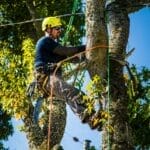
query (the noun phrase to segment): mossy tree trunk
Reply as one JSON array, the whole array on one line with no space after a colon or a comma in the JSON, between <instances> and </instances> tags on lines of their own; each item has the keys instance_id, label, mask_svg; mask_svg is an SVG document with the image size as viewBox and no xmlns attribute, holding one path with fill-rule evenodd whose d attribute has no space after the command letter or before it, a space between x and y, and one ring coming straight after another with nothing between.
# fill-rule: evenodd
<instances>
[{"instance_id":1,"label":"mossy tree trunk","mask_svg":"<svg viewBox=\"0 0 150 150\"><path fill-rule=\"evenodd\" d=\"M134 149L133 146L133 142L132 138L131 129L128 120L128 113L127 109L128 103L128 98L124 79L123 74L123 67L125 67L116 60L111 60L111 56L110 58L109 65L109 74L110 84L109 82L110 93L109 98L110 96L110 105L108 106L110 111L111 118L110 119L110 124L113 128L114 131L112 133L107 131L109 133L104 132L103 137L103 149L105 150L110 148L112 150L130 150ZM129 31L129 20L127 11L125 8L125 1L116 1L113 3L111 3L107 5L107 10L108 23L110 31L109 40L109 53L113 55L112 57L114 57L119 60L120 58L122 61L125 59L126 47L128 41ZM108 133L111 136L107 137Z\"/></svg>"}]
</instances>

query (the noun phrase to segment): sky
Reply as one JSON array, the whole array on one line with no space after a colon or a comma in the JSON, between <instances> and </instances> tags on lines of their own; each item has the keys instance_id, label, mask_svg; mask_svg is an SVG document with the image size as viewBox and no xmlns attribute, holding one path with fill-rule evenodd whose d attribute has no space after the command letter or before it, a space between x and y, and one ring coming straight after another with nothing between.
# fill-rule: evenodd
<instances>
[{"instance_id":1,"label":"sky","mask_svg":"<svg viewBox=\"0 0 150 150\"><path fill-rule=\"evenodd\" d=\"M129 51L133 48L135 48L135 50L132 55L128 58L128 61L132 64L136 64L139 70L140 68L141 70L141 66L145 66L149 68L150 68L150 60L149 62L150 56L150 50L149 52L150 46L150 8L145 8L137 12L130 15L130 34L128 43L127 47L127 51ZM83 150L83 143L85 139L88 139L92 141L90 144L95 146L97 150L101 150L101 133L97 132L96 130L92 130L85 124L81 124L80 121L77 116L74 115L68 106L67 107L67 123L64 136L61 143L63 146L64 150ZM19 133L18 127L21 122L19 121L13 120L13 124L15 128L15 132L13 136L10 136L8 141L4 143L6 147L9 147L9 150L28 150L28 146L26 137L24 133L20 132ZM74 142L72 138L75 137L79 138L79 142Z\"/></svg>"}]
</instances>

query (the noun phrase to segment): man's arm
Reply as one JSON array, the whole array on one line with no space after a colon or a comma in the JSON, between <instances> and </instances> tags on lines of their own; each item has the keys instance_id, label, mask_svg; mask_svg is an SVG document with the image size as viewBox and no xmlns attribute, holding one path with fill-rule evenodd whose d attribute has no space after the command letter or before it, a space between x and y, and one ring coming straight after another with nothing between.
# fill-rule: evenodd
<instances>
[{"instance_id":1,"label":"man's arm","mask_svg":"<svg viewBox=\"0 0 150 150\"><path fill-rule=\"evenodd\" d=\"M53 51L54 53L62 56L73 56L73 55L83 51L85 51L86 48L85 45L74 47L70 47L60 46L60 45L56 47Z\"/></svg>"}]
</instances>

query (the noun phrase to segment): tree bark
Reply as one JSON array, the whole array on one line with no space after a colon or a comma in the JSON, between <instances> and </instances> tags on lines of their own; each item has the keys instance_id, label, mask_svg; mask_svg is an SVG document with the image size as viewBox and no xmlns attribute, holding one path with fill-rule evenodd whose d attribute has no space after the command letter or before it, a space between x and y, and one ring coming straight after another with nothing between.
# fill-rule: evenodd
<instances>
[{"instance_id":1,"label":"tree bark","mask_svg":"<svg viewBox=\"0 0 150 150\"><path fill-rule=\"evenodd\" d=\"M33 1L29 0L26 0L26 5L30 14L32 19L34 20L38 18L39 18L38 13L37 14L34 4L33 6ZM37 38L37 39L42 36L41 23L42 22L38 22L37 21L33 22L34 27L35 27Z\"/></svg>"},{"instance_id":2,"label":"tree bark","mask_svg":"<svg viewBox=\"0 0 150 150\"><path fill-rule=\"evenodd\" d=\"M130 150L134 149L133 145L132 134L130 126L128 122L128 112L127 108L128 104L128 98L125 83L123 76L123 66L116 60L111 60L111 56L110 58L109 65L109 74L108 78L110 79L109 87L110 89L110 93L109 97L110 102L108 106L106 107L109 107L111 117L109 121L110 125L112 126L114 130L113 133L105 130L103 134L103 150L109 150L107 149L116 150ZM125 1L117 1L117 0L113 3L111 3L107 5L107 12L109 32L109 47L110 45L109 52L117 59L125 60L126 46L128 41L129 31L129 20L127 11L128 10L124 7L126 3ZM106 135L110 135L109 137Z\"/></svg>"},{"instance_id":3,"label":"tree bark","mask_svg":"<svg viewBox=\"0 0 150 150\"><path fill-rule=\"evenodd\" d=\"M86 9L86 34L87 40L86 49L87 47L86 57L88 61L89 65L88 69L91 76L92 77L96 74L102 77L105 77L106 75L106 63L107 45L107 29L105 21L104 6L105 4L103 0L87 0Z\"/></svg>"}]
</instances>

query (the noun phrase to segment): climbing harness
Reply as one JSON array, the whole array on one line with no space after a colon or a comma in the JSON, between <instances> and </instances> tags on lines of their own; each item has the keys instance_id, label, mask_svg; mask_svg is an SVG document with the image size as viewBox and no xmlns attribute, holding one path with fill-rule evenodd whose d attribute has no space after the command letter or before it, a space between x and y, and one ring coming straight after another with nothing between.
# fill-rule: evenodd
<instances>
[{"instance_id":1,"label":"climbing harness","mask_svg":"<svg viewBox=\"0 0 150 150\"><path fill-rule=\"evenodd\" d=\"M39 116L41 107L44 100L46 98L49 96L49 91L46 90L46 86L48 82L49 78L50 72L53 72L54 71L56 67L56 63L50 63L48 64L43 67L44 66L37 67L35 73L34 71L35 78L29 85L26 92L28 98L29 97L31 100L32 102L32 97L33 98L35 94L39 95L37 99L33 101L35 101L33 113L33 119L34 123L38 123Z\"/></svg>"}]
</instances>

